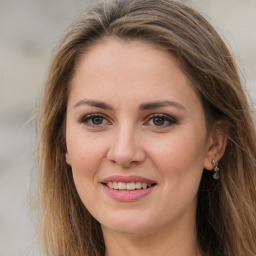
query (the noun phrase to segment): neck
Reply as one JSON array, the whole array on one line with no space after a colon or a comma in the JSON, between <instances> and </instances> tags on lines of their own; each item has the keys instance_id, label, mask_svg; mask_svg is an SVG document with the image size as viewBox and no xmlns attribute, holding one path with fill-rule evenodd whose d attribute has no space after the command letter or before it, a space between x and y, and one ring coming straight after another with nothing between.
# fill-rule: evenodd
<instances>
[{"instance_id":1,"label":"neck","mask_svg":"<svg viewBox=\"0 0 256 256\"><path fill-rule=\"evenodd\" d=\"M103 229L104 239L105 240L106 252L105 256L120 256L118 255L126 256L130 255L137 256L151 256L155 255L168 256L201 256L196 237L195 227L194 223L184 223L190 225L189 229L188 226L183 224L182 226L177 223L172 230L163 228L157 232L155 231L151 233L137 234L122 234Z\"/></svg>"}]
</instances>

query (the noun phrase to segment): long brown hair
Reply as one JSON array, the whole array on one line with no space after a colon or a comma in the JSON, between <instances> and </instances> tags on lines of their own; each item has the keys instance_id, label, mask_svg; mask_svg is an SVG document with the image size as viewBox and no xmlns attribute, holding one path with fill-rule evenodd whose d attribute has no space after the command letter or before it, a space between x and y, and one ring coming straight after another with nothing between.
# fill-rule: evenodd
<instances>
[{"instance_id":1,"label":"long brown hair","mask_svg":"<svg viewBox=\"0 0 256 256\"><path fill-rule=\"evenodd\" d=\"M199 190L196 225L198 242L203 255L220 256L256 256L256 143L255 124L244 92L242 88L236 66L225 44L210 24L199 14L194 10L180 3L170 0L114 0L100 3L86 10L68 29L58 46L50 67L48 78L46 82L39 119L39 132L37 156L39 169L39 190L40 232L45 255L70 255L75 256L86 255L90 256L103 255L105 250L100 225L90 214L80 200L73 181L72 172L65 160L66 147L65 142L65 121L69 84L76 62L84 52L88 51L89 47L109 37L116 37L126 40L140 40L162 47L178 58L184 71L190 78L202 102L209 131L217 120L222 119L229 126L228 143L224 156L220 162L221 175L220 180L216 181L211 178L209 172L204 171Z\"/></svg>"}]
</instances>

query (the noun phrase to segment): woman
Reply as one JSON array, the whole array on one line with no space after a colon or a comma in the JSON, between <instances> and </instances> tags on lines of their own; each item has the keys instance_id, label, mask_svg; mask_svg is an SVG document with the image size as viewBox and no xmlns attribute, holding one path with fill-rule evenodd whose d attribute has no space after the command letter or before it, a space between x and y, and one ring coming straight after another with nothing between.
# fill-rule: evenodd
<instances>
[{"instance_id":1,"label":"woman","mask_svg":"<svg viewBox=\"0 0 256 256\"><path fill-rule=\"evenodd\" d=\"M69 29L60 43L50 69L44 93L40 117L40 134L38 146L40 211L40 230L45 255L124 255L217 256L253 256L256 252L256 198L255 194L256 180L256 146L255 125L233 60L226 46L211 25L195 11L179 3L169 0L117 0L97 4L85 12Z\"/></svg>"}]
</instances>

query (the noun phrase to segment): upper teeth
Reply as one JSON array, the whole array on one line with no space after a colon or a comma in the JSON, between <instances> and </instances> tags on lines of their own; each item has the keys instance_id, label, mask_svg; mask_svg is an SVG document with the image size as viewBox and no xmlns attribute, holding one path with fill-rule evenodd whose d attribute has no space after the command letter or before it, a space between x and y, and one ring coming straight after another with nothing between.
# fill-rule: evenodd
<instances>
[{"instance_id":1,"label":"upper teeth","mask_svg":"<svg viewBox=\"0 0 256 256\"><path fill-rule=\"evenodd\" d=\"M123 182L109 182L105 184L107 185L107 186L113 189L120 190L132 190L139 189L143 188L144 189L148 188L152 186L153 185L142 182L131 182L127 183Z\"/></svg>"}]
</instances>

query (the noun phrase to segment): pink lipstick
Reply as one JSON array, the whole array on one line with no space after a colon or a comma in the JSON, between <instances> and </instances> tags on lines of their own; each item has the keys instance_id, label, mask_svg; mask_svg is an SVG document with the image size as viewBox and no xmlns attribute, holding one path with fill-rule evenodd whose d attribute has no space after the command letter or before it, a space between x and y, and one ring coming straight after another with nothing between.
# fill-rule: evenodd
<instances>
[{"instance_id":1,"label":"pink lipstick","mask_svg":"<svg viewBox=\"0 0 256 256\"><path fill-rule=\"evenodd\" d=\"M149 179L139 176L122 176L114 175L116 176L111 176L103 180L101 183L103 187L109 196L119 201L127 202L139 200L150 193L155 189L156 183L154 180Z\"/></svg>"}]
</instances>

